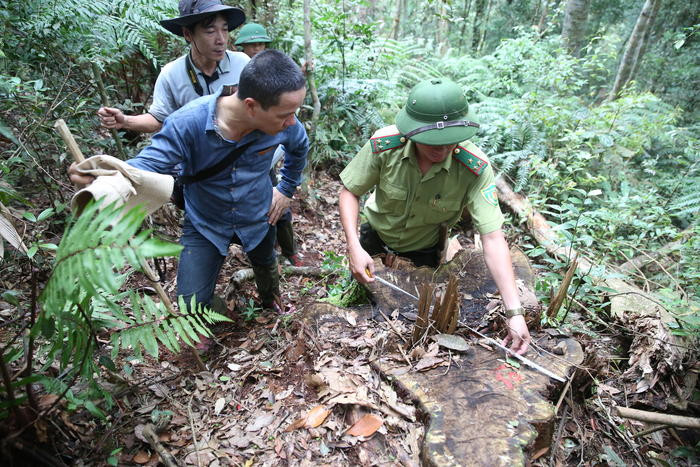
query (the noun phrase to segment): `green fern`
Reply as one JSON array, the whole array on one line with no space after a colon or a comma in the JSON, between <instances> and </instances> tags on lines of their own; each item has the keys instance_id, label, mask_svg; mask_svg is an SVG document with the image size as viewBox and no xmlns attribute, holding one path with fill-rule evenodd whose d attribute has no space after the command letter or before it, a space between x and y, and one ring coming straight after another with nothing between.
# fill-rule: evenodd
<instances>
[{"instance_id":1,"label":"green fern","mask_svg":"<svg viewBox=\"0 0 700 467\"><path fill-rule=\"evenodd\" d=\"M99 210L97 204L91 204L65 233L56 253L55 266L40 298L41 312L32 332L43 337L48 342L43 351L49 360L57 360L62 368L73 368L90 380L97 369L94 359L97 335L106 333L111 337L113 358L121 350L130 349L136 357L141 357L143 350L157 359L160 343L173 353L180 350L180 339L188 346L200 340L200 335L211 336L207 325L229 319L193 303L187 308L180 298L179 312L165 310L165 306L131 290L121 291L131 271L141 269L142 262L149 258L177 255L183 247L151 237L150 230L138 232L145 216L142 210L136 208L124 213L122 209L111 205Z\"/></svg>"},{"instance_id":2,"label":"green fern","mask_svg":"<svg viewBox=\"0 0 700 467\"><path fill-rule=\"evenodd\" d=\"M680 197L671 204L670 208L674 215L678 217L682 217L694 215L700 212L700 192L696 191ZM694 187L698 187L696 183Z\"/></svg>"}]
</instances>

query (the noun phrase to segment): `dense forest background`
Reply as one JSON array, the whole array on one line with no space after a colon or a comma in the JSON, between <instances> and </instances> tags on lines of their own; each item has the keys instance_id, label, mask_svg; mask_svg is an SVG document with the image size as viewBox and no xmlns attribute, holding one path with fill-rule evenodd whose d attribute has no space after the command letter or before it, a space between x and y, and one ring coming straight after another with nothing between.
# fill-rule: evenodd
<instances>
[{"instance_id":1,"label":"dense forest background","mask_svg":"<svg viewBox=\"0 0 700 467\"><path fill-rule=\"evenodd\" d=\"M391 123L411 86L429 77L446 76L461 84L482 127L474 139L509 183L546 217L564 243L589 257L595 269L576 274L566 304L553 316L542 316L549 324L565 323L571 310L582 311L606 321L607 302L597 278L623 275L611 266L627 264L625 278L654 295L675 318L674 334L695 337L700 329L700 123L700 3L677 0L390 0L306 0L307 14L301 1L255 0L242 5L249 19L266 25L277 47L301 62L314 58L311 74L320 107L315 111L311 92L301 114L312 137L309 179L319 170L336 176L375 130ZM92 403L97 385L89 386L82 397L66 389L74 374L89 379L99 364L78 366L49 339L47 355L59 356L67 372L51 376L29 364L13 382L10 376L27 351L25 332L50 311L38 296L54 276L57 246L70 223L69 204L72 190L65 175L70 159L52 125L57 118L65 119L86 154L118 154L113 138L99 129L95 111L101 104L95 78L95 64L104 82L109 100L131 114L146 111L160 67L186 51L185 42L164 31L157 21L178 15L175 0L28 0L20 2L0 0L0 195L2 214L21 235L21 247L7 235L0 251L0 355L5 383L0 391L0 419L32 396L21 388L50 377L49 389L70 396L73 407L84 406L99 416L100 410ZM508 213L510 241L520 246L539 268L537 290L545 306L561 282L569 264L538 245L520 219ZM122 133L126 154L133 155L149 141L142 135ZM87 344L68 332L57 334L80 350ZM308 22L311 41L305 41L304 22ZM305 188L313 197L313 183Z\"/></svg>"}]
</instances>

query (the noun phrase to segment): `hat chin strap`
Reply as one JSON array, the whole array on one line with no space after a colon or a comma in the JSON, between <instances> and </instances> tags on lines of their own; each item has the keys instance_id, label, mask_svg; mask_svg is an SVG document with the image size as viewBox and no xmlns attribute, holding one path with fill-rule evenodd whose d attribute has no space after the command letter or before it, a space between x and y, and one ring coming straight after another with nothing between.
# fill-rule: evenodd
<instances>
[{"instance_id":1,"label":"hat chin strap","mask_svg":"<svg viewBox=\"0 0 700 467\"><path fill-rule=\"evenodd\" d=\"M436 129L441 129L451 127L472 127L479 128L480 126L478 123L470 121L461 120L459 121L447 121L445 122L439 121L435 123L423 126L415 129L405 134L404 137L409 138L423 132Z\"/></svg>"}]
</instances>

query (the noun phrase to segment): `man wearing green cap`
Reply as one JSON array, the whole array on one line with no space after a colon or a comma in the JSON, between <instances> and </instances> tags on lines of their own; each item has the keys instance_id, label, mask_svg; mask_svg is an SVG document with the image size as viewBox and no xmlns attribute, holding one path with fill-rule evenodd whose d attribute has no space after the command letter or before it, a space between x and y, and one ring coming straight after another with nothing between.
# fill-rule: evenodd
<instances>
[{"instance_id":1,"label":"man wearing green cap","mask_svg":"<svg viewBox=\"0 0 700 467\"><path fill-rule=\"evenodd\" d=\"M97 111L103 127L149 133L159 131L166 117L189 102L201 96L213 94L225 85L237 85L241 71L250 59L246 54L227 50L229 32L242 24L245 20L245 15L241 9L221 4L221 0L179 0L179 17L160 21L161 25L170 32L185 39L191 46L187 54L165 65L158 76L153 93L153 101L147 113L136 115L126 115L118 108L102 107Z\"/></svg>"},{"instance_id":2,"label":"man wearing green cap","mask_svg":"<svg viewBox=\"0 0 700 467\"><path fill-rule=\"evenodd\" d=\"M272 40L263 26L257 23L248 23L241 28L234 44L242 47L243 52L251 58L266 48L267 44L271 42Z\"/></svg>"},{"instance_id":3,"label":"man wearing green cap","mask_svg":"<svg viewBox=\"0 0 700 467\"><path fill-rule=\"evenodd\" d=\"M468 140L475 134L479 126L470 114L467 101L460 86L447 79L431 79L417 84L410 92L406 104L396 117L396 124L377 131L339 176L344 186L339 197L340 216L347 241L351 272L358 281L365 283L373 281L374 264L371 256L386 252L394 253L412 260L417 265L437 266L440 258L439 231L441 225L453 226L461 217L462 211L467 208L481 237L485 261L501 293L508 318L509 333L504 342L512 344L510 349L522 355L527 349L530 339L517 291L509 250L501 228L503 217L498 206L493 170L483 152ZM365 205L364 212L368 222L362 225L358 237L359 197L374 189Z\"/></svg>"}]
</instances>

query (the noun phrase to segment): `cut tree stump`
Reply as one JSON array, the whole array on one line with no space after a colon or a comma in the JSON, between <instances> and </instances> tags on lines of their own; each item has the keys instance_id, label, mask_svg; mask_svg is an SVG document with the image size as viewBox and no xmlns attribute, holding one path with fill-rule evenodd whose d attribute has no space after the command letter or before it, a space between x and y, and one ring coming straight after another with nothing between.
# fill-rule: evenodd
<instances>
[{"instance_id":1,"label":"cut tree stump","mask_svg":"<svg viewBox=\"0 0 700 467\"><path fill-rule=\"evenodd\" d=\"M525 465L529 454L551 445L555 416L554 406L550 400L556 398L556 385L546 376L522 366L518 370L505 363L503 352L474 345L457 363L453 363L448 372L443 366L424 372L404 372L395 362L382 360L377 363L377 368L410 394L428 417L422 455L425 465L446 466L460 465L497 466ZM558 374L566 375L573 366L583 361L583 350L577 342L571 338L546 336L538 341L551 349L560 342L565 344L566 354L560 358L537 355L532 351L528 352L527 357Z\"/></svg>"},{"instance_id":2,"label":"cut tree stump","mask_svg":"<svg viewBox=\"0 0 700 467\"><path fill-rule=\"evenodd\" d=\"M453 362L419 373L405 361L396 360L379 352L372 366L402 390L405 397L412 399L424 414L426 431L421 450L421 459L425 465L445 466L458 465L525 465L529 455L551 445L555 416L554 404L563 385L523 365L519 369L505 363L504 352L477 344L477 338L466 336L472 347L462 354L452 353ZM449 263L434 271L428 268L414 268L400 261L393 266L399 269L387 269L379 261L375 262L377 275L418 296L418 287L427 282L443 287L451 277L457 279L461 310L460 322L476 327L487 317L486 307L491 304L497 289L484 263L482 251L463 250ZM572 368L583 361L583 350L576 340L549 329L541 335L532 335L538 349L565 348L564 356L560 356L531 348L525 356L557 374L566 377ZM398 314L400 319L415 320L417 301L376 281L368 286L375 300L374 311L356 309L358 323L373 314L376 319ZM512 251L521 298L530 308L538 306L533 291L533 274L526 257L517 249ZM317 304L307 311L307 322L320 326L340 313L324 304ZM465 335L464 328L458 328L456 334ZM344 320L340 317L334 317L340 325ZM350 331L353 325L346 324Z\"/></svg>"}]
</instances>

